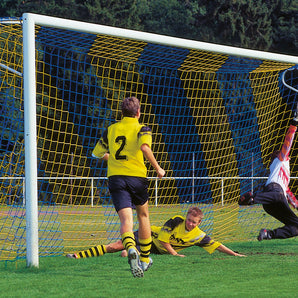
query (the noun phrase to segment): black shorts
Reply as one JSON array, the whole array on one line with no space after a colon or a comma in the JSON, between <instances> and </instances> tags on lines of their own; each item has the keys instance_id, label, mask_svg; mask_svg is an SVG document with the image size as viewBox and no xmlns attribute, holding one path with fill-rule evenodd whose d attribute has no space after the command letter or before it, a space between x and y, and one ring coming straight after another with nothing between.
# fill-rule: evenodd
<instances>
[{"instance_id":1,"label":"black shorts","mask_svg":"<svg viewBox=\"0 0 298 298\"><path fill-rule=\"evenodd\" d=\"M149 182L147 178L140 177L126 176L117 175L115 176L110 176L108 180L108 185L112 200L115 208L117 212L122 209L127 207L133 208L138 205L144 205L148 200L148 186Z\"/></svg>"}]
</instances>

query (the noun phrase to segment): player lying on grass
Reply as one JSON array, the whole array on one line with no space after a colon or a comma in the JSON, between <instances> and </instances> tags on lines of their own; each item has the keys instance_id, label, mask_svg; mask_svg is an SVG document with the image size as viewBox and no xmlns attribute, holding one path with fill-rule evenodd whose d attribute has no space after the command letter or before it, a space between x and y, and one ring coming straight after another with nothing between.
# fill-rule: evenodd
<instances>
[{"instance_id":1,"label":"player lying on grass","mask_svg":"<svg viewBox=\"0 0 298 298\"><path fill-rule=\"evenodd\" d=\"M158 254L169 254L181 257L186 257L179 252L187 247L198 246L203 248L210 254L217 250L223 253L234 256L244 257L244 255L233 251L219 242L212 240L207 234L198 228L203 218L203 212L197 207L190 207L185 218L179 215L177 215L171 218L161 227L151 226L152 240L151 253ZM99 245L86 250L71 254L67 254L66 257L79 259L80 258L84 258L96 256L101 256L107 253L113 253L122 251L121 256L126 257L127 253L120 239L119 241L105 245ZM136 240L138 244L137 232L135 232Z\"/></svg>"}]
</instances>

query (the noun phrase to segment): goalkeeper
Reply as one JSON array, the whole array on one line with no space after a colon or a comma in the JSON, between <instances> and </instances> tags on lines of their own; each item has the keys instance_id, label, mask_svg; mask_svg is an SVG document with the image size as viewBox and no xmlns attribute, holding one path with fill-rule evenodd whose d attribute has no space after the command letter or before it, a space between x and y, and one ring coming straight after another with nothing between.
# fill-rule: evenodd
<instances>
[{"instance_id":1,"label":"goalkeeper","mask_svg":"<svg viewBox=\"0 0 298 298\"><path fill-rule=\"evenodd\" d=\"M180 251L189 247L196 246L202 247L210 254L217 250L223 253L234 256L244 257L246 256L233 251L219 242L213 240L204 232L198 227L203 218L203 212L197 207L190 207L185 218L179 215L177 215L169 219L162 227L152 226L151 227L152 240L151 253L158 254L168 254L180 257L185 257L185 255L180 253ZM121 255L126 257L127 253L125 250L121 240L107 245L99 245L86 250L71 254L67 254L66 257L78 259L104 255L106 253L113 253L122 251ZM137 241L137 232L135 232L136 238Z\"/></svg>"},{"instance_id":2,"label":"goalkeeper","mask_svg":"<svg viewBox=\"0 0 298 298\"><path fill-rule=\"evenodd\" d=\"M284 226L276 229L261 229L257 238L260 241L274 239L284 239L297 236L298 234L298 218L295 213L291 209L289 205L290 203L294 209L298 209L298 201L290 190L289 188L290 174L289 154L297 127L298 122L297 111L294 118L291 122L286 134L284 142L280 151L273 152L271 156L270 170L270 174L263 190L253 195L250 191L241 196L239 200L239 205L245 205L262 204L265 211L272 216L284 224Z\"/></svg>"}]
</instances>

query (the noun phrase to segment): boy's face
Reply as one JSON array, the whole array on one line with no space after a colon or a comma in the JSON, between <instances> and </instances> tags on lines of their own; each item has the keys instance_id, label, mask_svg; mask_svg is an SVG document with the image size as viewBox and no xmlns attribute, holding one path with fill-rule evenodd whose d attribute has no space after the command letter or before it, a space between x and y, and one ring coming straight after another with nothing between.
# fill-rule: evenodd
<instances>
[{"instance_id":1,"label":"boy's face","mask_svg":"<svg viewBox=\"0 0 298 298\"><path fill-rule=\"evenodd\" d=\"M201 220L201 218L197 216L191 215L193 214L188 214L186 218L185 225L186 230L189 231L193 230L194 228L200 224Z\"/></svg>"}]
</instances>

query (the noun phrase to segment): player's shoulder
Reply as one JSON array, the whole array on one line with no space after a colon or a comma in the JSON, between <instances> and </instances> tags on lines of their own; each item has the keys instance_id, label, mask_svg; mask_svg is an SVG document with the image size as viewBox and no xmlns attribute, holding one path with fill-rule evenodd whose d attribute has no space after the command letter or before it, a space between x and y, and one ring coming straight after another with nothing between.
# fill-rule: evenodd
<instances>
[{"instance_id":1,"label":"player's shoulder","mask_svg":"<svg viewBox=\"0 0 298 298\"><path fill-rule=\"evenodd\" d=\"M174 220L179 221L183 221L186 219L182 216L180 215L176 215L171 218Z\"/></svg>"},{"instance_id":2,"label":"player's shoulder","mask_svg":"<svg viewBox=\"0 0 298 298\"><path fill-rule=\"evenodd\" d=\"M104 142L106 145L108 142L108 129L105 129L102 134L99 142L102 144Z\"/></svg>"},{"instance_id":3,"label":"player's shoulder","mask_svg":"<svg viewBox=\"0 0 298 298\"><path fill-rule=\"evenodd\" d=\"M184 217L180 216L181 215L177 215L175 216L174 216L167 221L164 225L164 227L170 228L172 230L176 227L178 226L185 221Z\"/></svg>"},{"instance_id":4,"label":"player's shoulder","mask_svg":"<svg viewBox=\"0 0 298 298\"><path fill-rule=\"evenodd\" d=\"M138 129L138 137L143 137L141 136L150 135L151 137L152 133L151 128L147 126L143 125L139 125L141 126Z\"/></svg>"},{"instance_id":5,"label":"player's shoulder","mask_svg":"<svg viewBox=\"0 0 298 298\"><path fill-rule=\"evenodd\" d=\"M109 125L106 130L108 134L112 131L116 129L118 129L116 128L120 125L122 125L121 121L116 121L118 122L115 122Z\"/></svg>"},{"instance_id":6,"label":"player's shoulder","mask_svg":"<svg viewBox=\"0 0 298 298\"><path fill-rule=\"evenodd\" d=\"M159 226L152 225L151 228L151 232L154 233L158 234L161 229L161 227Z\"/></svg>"},{"instance_id":7,"label":"player's shoulder","mask_svg":"<svg viewBox=\"0 0 298 298\"><path fill-rule=\"evenodd\" d=\"M151 128L150 127L145 125L141 125L140 132L151 132Z\"/></svg>"}]
</instances>

